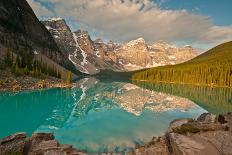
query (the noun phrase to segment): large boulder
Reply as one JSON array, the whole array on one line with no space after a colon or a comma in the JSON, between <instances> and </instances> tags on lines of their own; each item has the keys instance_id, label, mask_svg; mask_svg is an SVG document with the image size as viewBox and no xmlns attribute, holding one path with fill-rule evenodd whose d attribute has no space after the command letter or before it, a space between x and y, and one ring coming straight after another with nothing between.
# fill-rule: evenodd
<instances>
[{"instance_id":1,"label":"large boulder","mask_svg":"<svg viewBox=\"0 0 232 155\"><path fill-rule=\"evenodd\" d=\"M165 140L165 138L163 137L157 137L159 138L154 137L149 143L143 146L138 146L134 151L126 153L126 155L168 155L168 151L167 146Z\"/></svg>"},{"instance_id":2,"label":"large boulder","mask_svg":"<svg viewBox=\"0 0 232 155\"><path fill-rule=\"evenodd\" d=\"M183 125L184 124L188 123L189 122L193 120L191 119L177 119L173 121L170 123L168 130L167 128L167 132L172 132L173 130L174 129Z\"/></svg>"},{"instance_id":3,"label":"large boulder","mask_svg":"<svg viewBox=\"0 0 232 155\"><path fill-rule=\"evenodd\" d=\"M32 134L32 135L29 140L30 142L30 148L32 148L32 149L38 146L41 142L45 141L54 140L54 135L50 133L36 133Z\"/></svg>"},{"instance_id":4,"label":"large boulder","mask_svg":"<svg viewBox=\"0 0 232 155\"><path fill-rule=\"evenodd\" d=\"M58 141L54 140L50 140L46 141L43 141L36 146L35 145L29 153L29 155L31 154L32 155L42 155L48 152L54 151L58 151L58 150L61 152L65 153L64 151L60 150L59 150L58 146L59 148L59 144Z\"/></svg>"},{"instance_id":5,"label":"large boulder","mask_svg":"<svg viewBox=\"0 0 232 155\"><path fill-rule=\"evenodd\" d=\"M25 133L17 133L0 140L0 155L86 155L86 153L82 151L80 151L74 148L70 145L60 145L58 141L54 139L54 135L50 133L34 133L31 137L27 138Z\"/></svg>"},{"instance_id":6,"label":"large boulder","mask_svg":"<svg viewBox=\"0 0 232 155\"><path fill-rule=\"evenodd\" d=\"M181 119L171 122L170 126L166 134L166 139L169 151L171 154L180 155L203 155L208 154L212 155L227 154L232 154L232 132L228 131L231 127L230 125L232 118L231 113L225 115L221 115L217 116L211 114L205 113L200 116L197 120L185 119Z\"/></svg>"},{"instance_id":7,"label":"large boulder","mask_svg":"<svg viewBox=\"0 0 232 155\"><path fill-rule=\"evenodd\" d=\"M169 141L171 150L170 148L169 150L170 152L176 155L204 155L208 154L213 155L220 155L220 152L210 143L202 139L197 139L190 136L187 136L175 133L169 133L168 136Z\"/></svg>"}]
</instances>

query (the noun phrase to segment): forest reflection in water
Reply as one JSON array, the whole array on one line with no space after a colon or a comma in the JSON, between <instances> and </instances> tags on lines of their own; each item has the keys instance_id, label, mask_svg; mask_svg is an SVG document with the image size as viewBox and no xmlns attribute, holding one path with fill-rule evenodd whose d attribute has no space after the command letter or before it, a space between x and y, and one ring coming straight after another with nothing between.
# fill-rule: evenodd
<instances>
[{"instance_id":1,"label":"forest reflection in water","mask_svg":"<svg viewBox=\"0 0 232 155\"><path fill-rule=\"evenodd\" d=\"M215 88L205 86L185 85L174 84L156 83L150 83L134 81L132 83L142 88L144 88L150 90L164 93L168 94L182 97L187 98L200 106L209 112L215 114L223 114L232 111L232 90L231 88L213 87Z\"/></svg>"}]
</instances>

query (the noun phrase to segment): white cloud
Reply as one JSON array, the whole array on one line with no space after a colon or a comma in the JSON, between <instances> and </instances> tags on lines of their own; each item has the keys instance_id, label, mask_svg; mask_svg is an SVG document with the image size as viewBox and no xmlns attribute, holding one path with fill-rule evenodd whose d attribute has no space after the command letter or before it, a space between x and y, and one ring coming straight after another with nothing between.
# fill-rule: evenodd
<instances>
[{"instance_id":1,"label":"white cloud","mask_svg":"<svg viewBox=\"0 0 232 155\"><path fill-rule=\"evenodd\" d=\"M232 39L232 26L218 26L214 25L209 17L189 13L185 10L168 10L160 9L158 5L148 0L64 0L39 0L53 4L55 13L64 18L70 18L79 23L85 29L97 32L97 34L103 34L109 38L121 42L128 41L140 37L144 37L146 41L151 42L149 43L159 40L163 40L171 42L188 42L193 44L202 43L214 45L220 42ZM34 9L40 11L36 11L39 16L44 15L44 7L40 5L41 9L38 9L38 4L34 2L35 3L30 3ZM48 12L48 16L51 16L50 12Z\"/></svg>"}]
</instances>

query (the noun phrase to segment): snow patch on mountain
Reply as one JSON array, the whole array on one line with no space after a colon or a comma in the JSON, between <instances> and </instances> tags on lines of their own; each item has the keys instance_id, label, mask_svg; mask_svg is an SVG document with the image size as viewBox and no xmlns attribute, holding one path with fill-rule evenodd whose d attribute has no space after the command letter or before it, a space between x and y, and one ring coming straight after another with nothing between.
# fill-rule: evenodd
<instances>
[{"instance_id":1,"label":"snow patch on mountain","mask_svg":"<svg viewBox=\"0 0 232 155\"><path fill-rule=\"evenodd\" d=\"M82 60L81 65L85 66L83 65L88 63L86 59L87 57L87 55L84 51L79 45L78 40L78 36L74 33L73 32L73 37L75 41L76 45L77 48L75 52L75 54L76 52L75 57L77 53L77 49L78 49L82 50L81 51L81 53L83 57L83 62Z\"/></svg>"},{"instance_id":2,"label":"snow patch on mountain","mask_svg":"<svg viewBox=\"0 0 232 155\"><path fill-rule=\"evenodd\" d=\"M130 42L126 44L127 46L132 47L139 44L140 43L145 44L145 40L142 38L138 38L138 39L130 41Z\"/></svg>"},{"instance_id":3,"label":"snow patch on mountain","mask_svg":"<svg viewBox=\"0 0 232 155\"><path fill-rule=\"evenodd\" d=\"M56 17L58 18L53 18L47 20L49 21L55 21L64 20L60 17Z\"/></svg>"}]
</instances>

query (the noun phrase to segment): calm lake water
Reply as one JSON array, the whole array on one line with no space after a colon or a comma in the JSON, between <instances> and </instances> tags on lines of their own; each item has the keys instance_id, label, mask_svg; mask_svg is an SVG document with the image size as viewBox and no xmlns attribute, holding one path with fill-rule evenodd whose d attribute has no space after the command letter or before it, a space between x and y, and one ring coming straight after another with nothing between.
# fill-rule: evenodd
<instances>
[{"instance_id":1,"label":"calm lake water","mask_svg":"<svg viewBox=\"0 0 232 155\"><path fill-rule=\"evenodd\" d=\"M4 137L13 133L20 131L28 132L28 136L34 132L52 132L59 141L64 144L71 144L79 149L86 150L90 153L96 153L109 151L116 152L123 152L132 148L137 144L142 144L151 140L153 136L158 136L163 134L172 120L179 118L195 118L205 112L210 112L216 114L232 111L232 93L231 89L221 88L214 88L165 84L158 84L154 85L141 83L133 83L98 80L94 78L86 78L77 82L78 86L71 89L53 89L37 91L32 91L16 93L0 93L0 138Z\"/></svg>"}]
</instances>

